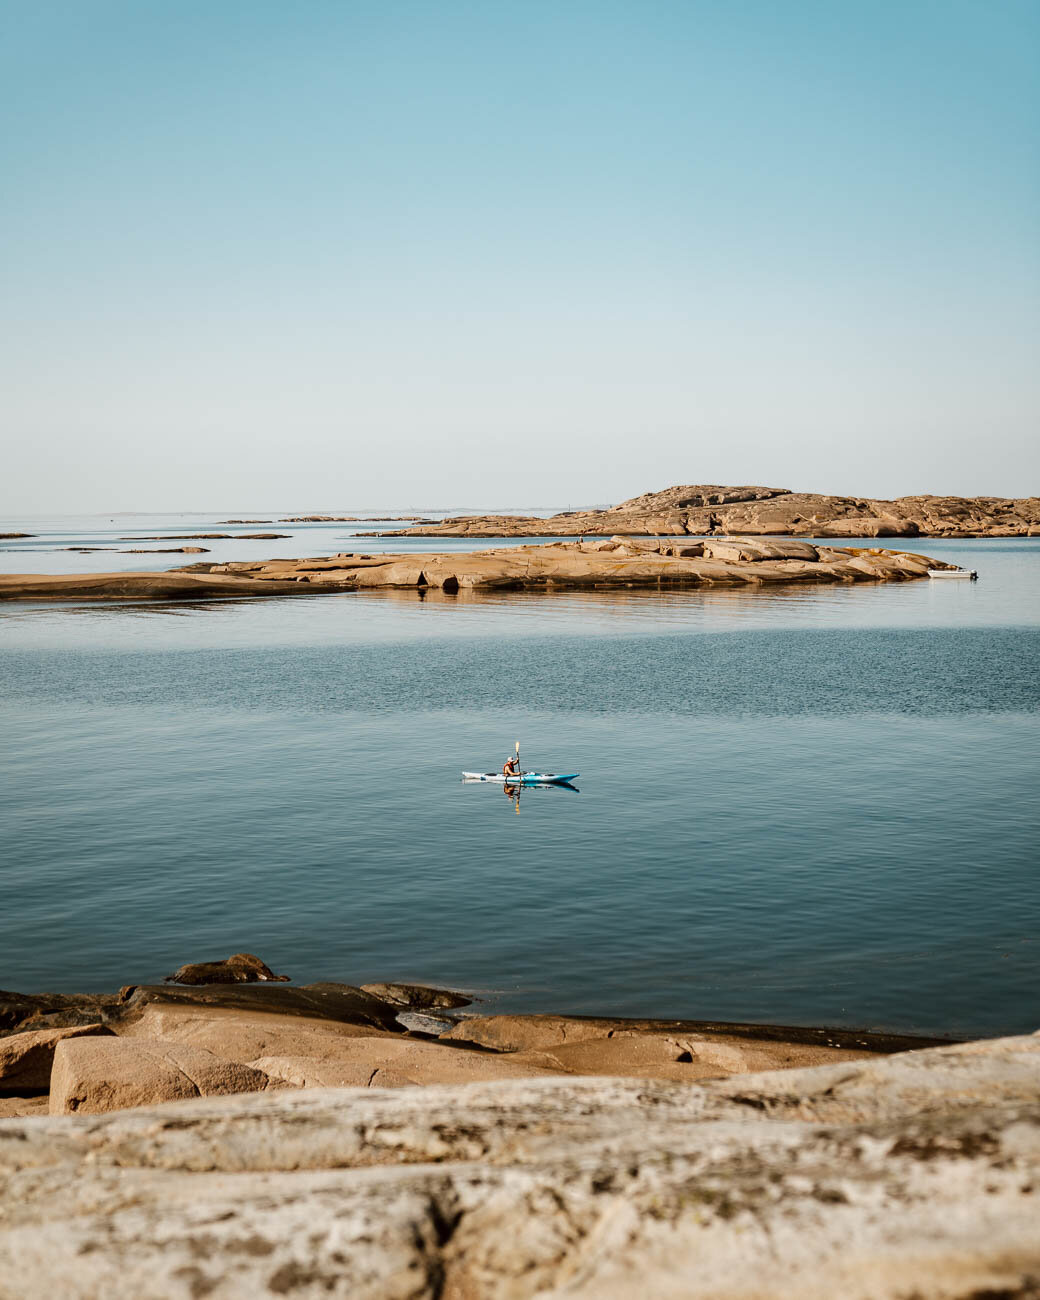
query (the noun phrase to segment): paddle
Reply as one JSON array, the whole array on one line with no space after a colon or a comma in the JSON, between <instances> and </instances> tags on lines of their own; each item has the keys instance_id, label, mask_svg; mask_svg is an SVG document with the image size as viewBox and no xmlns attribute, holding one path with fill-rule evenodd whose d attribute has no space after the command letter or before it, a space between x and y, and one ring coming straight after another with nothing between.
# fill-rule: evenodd
<instances>
[{"instance_id":1,"label":"paddle","mask_svg":"<svg viewBox=\"0 0 1040 1300\"><path fill-rule=\"evenodd\" d=\"M516 741L515 747L515 751L517 766L518 784L516 789L515 802L515 812L518 816L520 812L520 792L522 788L522 773L520 767L520 750L519 741Z\"/></svg>"}]
</instances>

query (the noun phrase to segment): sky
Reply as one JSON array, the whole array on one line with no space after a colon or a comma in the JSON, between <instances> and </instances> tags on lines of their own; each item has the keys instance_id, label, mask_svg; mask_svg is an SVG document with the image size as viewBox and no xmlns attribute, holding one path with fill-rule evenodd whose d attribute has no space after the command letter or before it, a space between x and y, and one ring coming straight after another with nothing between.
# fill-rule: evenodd
<instances>
[{"instance_id":1,"label":"sky","mask_svg":"<svg viewBox=\"0 0 1040 1300\"><path fill-rule=\"evenodd\" d=\"M1040 495L1040 4L1030 0L154 0L0 0L0 512L550 506L606 503L678 483L750 484L877 496L917 493Z\"/></svg>"}]
</instances>

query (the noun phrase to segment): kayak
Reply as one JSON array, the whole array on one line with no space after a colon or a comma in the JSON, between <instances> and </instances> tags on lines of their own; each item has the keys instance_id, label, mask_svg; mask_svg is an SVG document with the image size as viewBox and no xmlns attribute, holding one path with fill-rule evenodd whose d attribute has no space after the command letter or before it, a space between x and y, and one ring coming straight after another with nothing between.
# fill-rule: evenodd
<instances>
[{"instance_id":1,"label":"kayak","mask_svg":"<svg viewBox=\"0 0 1040 1300\"><path fill-rule=\"evenodd\" d=\"M491 782L514 785L558 784L570 782L578 777L580 773L566 774L557 774L526 772L507 777L502 773L487 773L469 772L463 771L462 776L464 780Z\"/></svg>"}]
</instances>

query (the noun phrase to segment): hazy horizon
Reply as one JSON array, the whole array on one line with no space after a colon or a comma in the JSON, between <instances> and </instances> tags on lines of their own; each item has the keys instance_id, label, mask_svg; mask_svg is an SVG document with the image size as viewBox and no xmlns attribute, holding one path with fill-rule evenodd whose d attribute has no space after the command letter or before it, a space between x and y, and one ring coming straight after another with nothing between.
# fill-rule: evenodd
<instances>
[{"instance_id":1,"label":"hazy horizon","mask_svg":"<svg viewBox=\"0 0 1040 1300\"><path fill-rule=\"evenodd\" d=\"M10 511L2 519L24 519L74 516L109 519L164 516L196 516L209 517L219 514L229 520L278 522L288 516L353 513L378 519L387 517L378 512L428 514L457 514L470 512L488 514L555 513L578 509L606 509L643 494L642 490L611 500L529 501L525 503L474 500L469 502L421 501L382 501L375 505L354 502L332 503L327 502L265 506L216 505L206 509L185 505L176 505L153 509L119 509ZM822 495L865 497L880 500L893 500L902 497L925 495L973 496L1006 499L1038 496L1036 492L1016 493L898 493L881 496L851 491L826 492ZM667 484L644 490L654 492L683 484ZM797 493L811 491L800 486L788 490ZM716 485L722 487L747 486L733 483ZM755 486L777 486L763 483Z\"/></svg>"},{"instance_id":2,"label":"hazy horizon","mask_svg":"<svg viewBox=\"0 0 1040 1300\"><path fill-rule=\"evenodd\" d=\"M292 8L267 0L147 6L132 0L52 1L0 11L5 201L1 225L4 454L0 514L230 512L338 512L461 500L483 510L514 500L585 507L683 483L761 484L842 495L1034 495L1040 492L1040 94L1036 78L1040 7L1028 0L878 0L873 4L594 0L494 4L307 0Z\"/></svg>"}]
</instances>

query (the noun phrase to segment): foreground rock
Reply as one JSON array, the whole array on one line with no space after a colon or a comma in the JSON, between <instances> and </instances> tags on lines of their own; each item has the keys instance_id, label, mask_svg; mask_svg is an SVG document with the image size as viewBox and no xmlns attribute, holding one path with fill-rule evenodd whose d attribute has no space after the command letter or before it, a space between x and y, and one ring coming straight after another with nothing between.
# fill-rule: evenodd
<instances>
[{"instance_id":1,"label":"foreground rock","mask_svg":"<svg viewBox=\"0 0 1040 1300\"><path fill-rule=\"evenodd\" d=\"M1026 1036L788 1073L694 1086L610 1079L514 1081L447 1089L281 1091L88 1118L10 1120L0 1123L0 1295L219 1297L247 1295L343 1296L359 1300L578 1297L612 1300L635 1295L743 1300L958 1300L1034 1296L1040 1267L1037 1198L1040 1181L1040 1039Z\"/></svg>"},{"instance_id":2,"label":"foreground rock","mask_svg":"<svg viewBox=\"0 0 1040 1300\"><path fill-rule=\"evenodd\" d=\"M364 1025L339 1024L277 1015L234 1012L207 1014L205 1008L151 1005L139 1019L119 1027L124 1040L134 1039L144 1047L157 1042L199 1048L229 1061L246 1064L296 1086L392 1086L441 1084L536 1076L561 1072L550 1064L492 1052L465 1050L454 1044L435 1042L407 1035L399 1025L393 1030Z\"/></svg>"},{"instance_id":3,"label":"foreground rock","mask_svg":"<svg viewBox=\"0 0 1040 1300\"><path fill-rule=\"evenodd\" d=\"M263 1072L271 1079L292 1088L326 1088L330 1087L393 1088L416 1086L416 1081L401 1071L385 1066L372 1068L368 1062L330 1060L323 1057L291 1056L260 1057L253 1063L255 1068Z\"/></svg>"},{"instance_id":4,"label":"foreground rock","mask_svg":"<svg viewBox=\"0 0 1040 1300\"><path fill-rule=\"evenodd\" d=\"M272 1086L305 1088L331 1086L387 1087L424 1086L558 1075L608 1075L689 1082L741 1073L857 1060L868 1054L907 1050L935 1040L765 1026L519 1015L471 1016L460 1022L450 1016L470 999L454 991L404 984L372 984L363 989L337 984L314 984L297 989L271 983L188 986L128 986L107 1002L97 995L39 995L40 1003L6 994L12 1015L28 1011L23 1024L39 1023L38 1011L60 998L58 1014L94 1015L86 1026L29 1030L17 1025L0 1040L0 1059L14 1080L6 1088L1 1075L2 1115L37 1113L37 1094L50 1086L53 1109L116 1109L193 1095L192 1082L205 1094L259 1086L249 1069L263 1075ZM90 1051L71 1045L58 1056L64 1040L96 1035L117 1036L120 1042ZM202 1052L207 1070L188 1069L176 1052ZM231 1066L249 1067L244 1075Z\"/></svg>"},{"instance_id":5,"label":"foreground rock","mask_svg":"<svg viewBox=\"0 0 1040 1300\"><path fill-rule=\"evenodd\" d=\"M708 534L712 533L783 534L819 537L1040 536L1040 497L1018 499L986 497L911 496L888 500L794 492L782 488L685 485L645 494L609 508L566 512L547 518L516 516L474 516L446 519L433 526L425 524L406 530L410 536L459 536L490 537L596 535Z\"/></svg>"},{"instance_id":6,"label":"foreground rock","mask_svg":"<svg viewBox=\"0 0 1040 1300\"><path fill-rule=\"evenodd\" d=\"M441 1035L441 1040L467 1043L502 1052L519 1052L599 1039L606 1040L618 1034L635 1032L679 1034L707 1039L735 1039L763 1046L772 1045L778 1052L789 1053L797 1049L834 1049L859 1055L894 1053L947 1045L950 1040L844 1029L767 1025L753 1023L574 1016L500 1013L488 1015L466 1015L449 1031ZM798 1064L824 1063L826 1056L801 1055ZM782 1064L778 1058L770 1068Z\"/></svg>"},{"instance_id":7,"label":"foreground rock","mask_svg":"<svg viewBox=\"0 0 1040 1300\"><path fill-rule=\"evenodd\" d=\"M340 1059L344 1039L401 1036L393 1031L368 1024L342 1022L282 1014L274 1010L245 1010L201 1005L152 1003L136 1018L127 1020L118 1026L120 1037L175 1042L206 1049L225 1059L245 1064L265 1056L298 1056L325 1060Z\"/></svg>"},{"instance_id":8,"label":"foreground rock","mask_svg":"<svg viewBox=\"0 0 1040 1300\"><path fill-rule=\"evenodd\" d=\"M112 1037L64 1039L56 1046L50 1084L49 1110L53 1116L73 1113L94 1114L165 1101L261 1091L269 1085L268 1075L257 1069L225 1060L202 1048L152 1040L139 1041Z\"/></svg>"},{"instance_id":9,"label":"foreground rock","mask_svg":"<svg viewBox=\"0 0 1040 1300\"><path fill-rule=\"evenodd\" d=\"M277 596L380 589L440 590L452 594L474 591L659 588L756 587L767 584L900 581L927 577L928 570L956 567L926 556L877 548L837 548L787 540L765 543L753 538L648 541L619 535L604 541L505 548L479 552L388 554L341 553L330 557L221 563L201 562L165 573L127 573L80 575L0 575L0 599L153 600L229 596Z\"/></svg>"}]
</instances>

